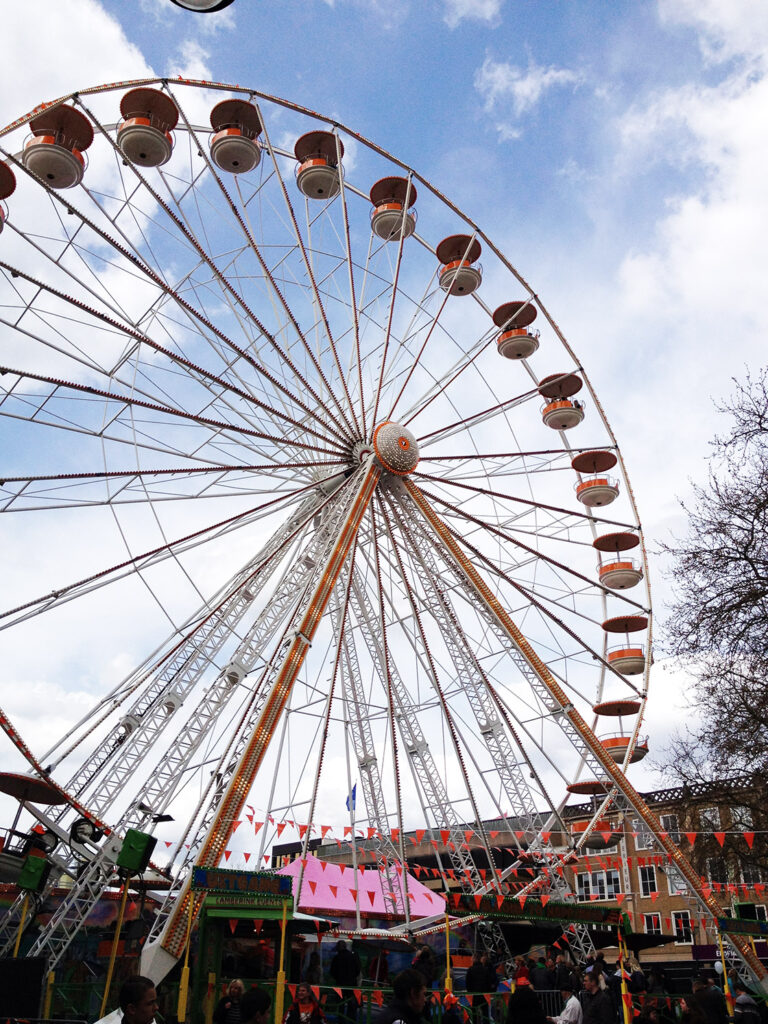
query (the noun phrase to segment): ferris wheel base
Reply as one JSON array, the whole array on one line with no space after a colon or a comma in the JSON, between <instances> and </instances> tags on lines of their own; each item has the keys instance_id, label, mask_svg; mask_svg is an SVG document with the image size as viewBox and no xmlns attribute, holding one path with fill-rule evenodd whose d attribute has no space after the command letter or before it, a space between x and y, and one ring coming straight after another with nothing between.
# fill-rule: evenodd
<instances>
[{"instance_id":1,"label":"ferris wheel base","mask_svg":"<svg viewBox=\"0 0 768 1024\"><path fill-rule=\"evenodd\" d=\"M140 960L140 974L150 979L157 985L168 975L177 962L177 958L167 951L162 945L160 939L151 942L147 942L142 950Z\"/></svg>"}]
</instances>

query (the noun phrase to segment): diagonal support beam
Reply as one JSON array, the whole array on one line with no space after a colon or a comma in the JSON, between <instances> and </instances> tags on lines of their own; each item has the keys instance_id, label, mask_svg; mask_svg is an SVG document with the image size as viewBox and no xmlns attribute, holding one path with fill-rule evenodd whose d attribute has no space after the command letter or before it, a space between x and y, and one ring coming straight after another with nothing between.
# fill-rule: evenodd
<instances>
[{"instance_id":1,"label":"diagonal support beam","mask_svg":"<svg viewBox=\"0 0 768 1024\"><path fill-rule=\"evenodd\" d=\"M467 557L452 533L439 517L418 487L408 478L403 483L415 505L440 541L450 552L481 603L525 660L543 685L560 705L571 724L606 774L648 827L697 898L703 909L715 918L722 916L721 907L712 896L706 894L698 875L689 861L664 831L658 818L609 755L587 723L572 704L568 696ZM729 940L763 991L768 992L768 973L754 953L746 939L736 935L729 935Z\"/></svg>"},{"instance_id":2,"label":"diagonal support beam","mask_svg":"<svg viewBox=\"0 0 768 1024\"><path fill-rule=\"evenodd\" d=\"M304 613L285 653L258 721L219 805L198 858L198 864L205 867L218 866L232 831L232 824L239 816L268 750L295 683L374 492L382 471L372 457L360 472L361 477L326 564L310 596ZM200 902L192 892L189 879L181 892L158 943L142 957L142 970L156 981L160 980L183 953L187 932L190 901Z\"/></svg>"}]
</instances>

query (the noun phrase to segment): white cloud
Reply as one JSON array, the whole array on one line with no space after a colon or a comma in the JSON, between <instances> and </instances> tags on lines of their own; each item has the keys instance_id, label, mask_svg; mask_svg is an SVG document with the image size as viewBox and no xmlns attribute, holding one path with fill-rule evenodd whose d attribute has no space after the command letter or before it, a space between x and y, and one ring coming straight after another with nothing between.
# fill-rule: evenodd
<instances>
[{"instance_id":1,"label":"white cloud","mask_svg":"<svg viewBox=\"0 0 768 1024\"><path fill-rule=\"evenodd\" d=\"M449 27L455 28L464 20L474 20L495 23L498 19L502 6L503 0L443 0L445 9L444 14L444 20Z\"/></svg>"},{"instance_id":2,"label":"white cloud","mask_svg":"<svg viewBox=\"0 0 768 1024\"><path fill-rule=\"evenodd\" d=\"M511 106L511 110L517 120L532 111L546 93L555 88L578 84L581 76L569 69L538 65L531 61L525 69L504 61L495 61L492 57L487 57L475 74L474 83L476 90L482 95L485 110L489 113L496 113ZM518 138L521 130L506 117L495 125L502 139Z\"/></svg>"},{"instance_id":3,"label":"white cloud","mask_svg":"<svg viewBox=\"0 0 768 1024\"><path fill-rule=\"evenodd\" d=\"M764 61L768 46L768 7L764 4L756 4L751 0L659 0L659 13L662 23L694 27L699 31L699 44L704 55L712 62L724 61L736 57L752 57Z\"/></svg>"},{"instance_id":4,"label":"white cloud","mask_svg":"<svg viewBox=\"0 0 768 1024\"><path fill-rule=\"evenodd\" d=\"M169 75L184 78L203 80L210 80L212 76L208 63L210 53L196 41L188 39L180 44L179 50L170 67Z\"/></svg>"},{"instance_id":5,"label":"white cloud","mask_svg":"<svg viewBox=\"0 0 768 1024\"><path fill-rule=\"evenodd\" d=\"M117 21L110 17L96 0L61 0L53 5L43 0L30 0L22 4L9 4L4 11L4 33L10 44L6 57L3 89L0 98L0 123L5 124L37 105L72 91L80 85L143 77L153 73L139 49L126 37ZM30 25L34 25L34 46L28 45Z\"/></svg>"}]
</instances>

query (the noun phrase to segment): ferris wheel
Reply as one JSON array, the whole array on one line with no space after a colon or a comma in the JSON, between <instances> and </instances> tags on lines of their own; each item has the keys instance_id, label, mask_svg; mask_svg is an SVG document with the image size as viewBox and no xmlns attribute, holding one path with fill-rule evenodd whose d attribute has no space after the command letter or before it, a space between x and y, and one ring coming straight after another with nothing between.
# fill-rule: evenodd
<instances>
[{"instance_id":1,"label":"ferris wheel","mask_svg":"<svg viewBox=\"0 0 768 1024\"><path fill-rule=\"evenodd\" d=\"M57 809L25 804L50 836L51 857L77 881L30 951L58 961L110 880L120 839L129 827L169 837L157 867L172 883L149 940L143 970L160 978L183 948L192 864L218 865L248 803L260 823L258 864L283 821L303 822L306 844L326 821L342 829L348 795L358 784L354 826L375 836L382 862L392 867L390 900L407 918L405 831L420 826L446 833L445 859L470 891L503 884L481 879L463 836L472 828L492 866L495 853L483 823L495 819L507 845L543 857L570 794L597 794L599 808L573 835L574 848L588 841L610 799L638 806L650 831L659 828L624 774L648 749L641 728L650 664L650 592L640 525L619 449L587 374L537 294L481 229L416 172L346 127L286 101L234 85L161 79L96 86L37 109L2 131L0 270L2 333L0 415L5 443L0 498L7 547L24 554L0 615L6 664L24 665L24 653L60 645L64 687L71 671L98 695L93 708L71 722L49 750L27 757L68 798ZM567 896L564 882L549 871L532 882Z\"/></svg>"}]
</instances>

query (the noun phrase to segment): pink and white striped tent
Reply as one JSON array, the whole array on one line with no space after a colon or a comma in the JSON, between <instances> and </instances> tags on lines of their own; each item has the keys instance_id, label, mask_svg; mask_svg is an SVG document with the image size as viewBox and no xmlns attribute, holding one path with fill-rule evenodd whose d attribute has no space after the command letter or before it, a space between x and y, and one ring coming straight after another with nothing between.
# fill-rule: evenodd
<instances>
[{"instance_id":1,"label":"pink and white striped tent","mask_svg":"<svg viewBox=\"0 0 768 1024\"><path fill-rule=\"evenodd\" d=\"M354 915L356 906L356 893L361 913L370 917L393 913L392 884L386 873L376 870L352 868L323 861L313 856L295 860L277 872L298 879L304 866L299 904L299 910L324 911L338 915ZM403 889L407 888L411 918L429 917L445 913L445 899L439 894L431 891L409 873ZM397 883L402 886L402 873L397 873Z\"/></svg>"}]
</instances>

